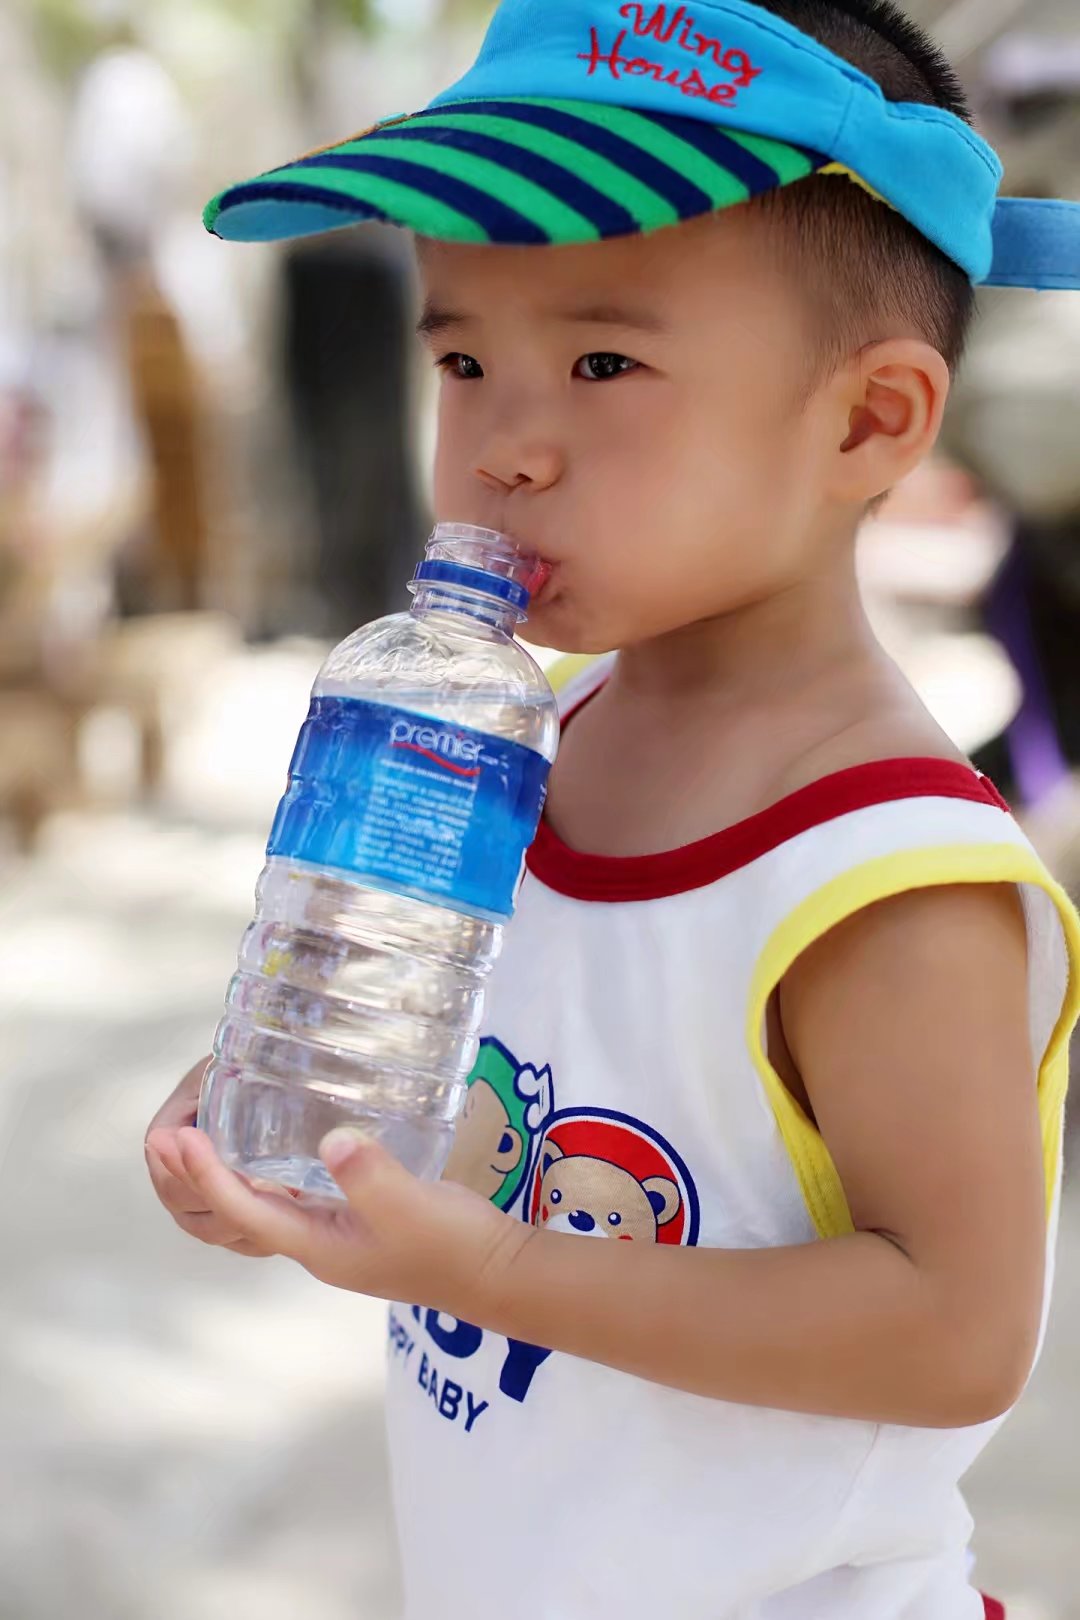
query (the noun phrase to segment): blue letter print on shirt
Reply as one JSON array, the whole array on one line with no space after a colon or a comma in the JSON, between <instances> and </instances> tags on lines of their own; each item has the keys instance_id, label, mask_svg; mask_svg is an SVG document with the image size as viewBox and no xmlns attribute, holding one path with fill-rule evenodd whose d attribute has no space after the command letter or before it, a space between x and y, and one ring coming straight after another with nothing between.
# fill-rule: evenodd
<instances>
[{"instance_id":1,"label":"blue letter print on shirt","mask_svg":"<svg viewBox=\"0 0 1080 1620\"><path fill-rule=\"evenodd\" d=\"M428 1396L439 1415L450 1422L461 1421L466 1434L470 1433L478 1418L489 1409L490 1402L476 1397L471 1390L445 1375L441 1376L427 1351L421 1351L418 1363L413 1361L418 1342L392 1308L389 1315L390 1354L407 1370L416 1367L416 1383ZM472 1330L476 1336L466 1354L473 1354L481 1337L479 1330ZM415 1318L420 1319L419 1309L414 1311Z\"/></svg>"},{"instance_id":2,"label":"blue letter print on shirt","mask_svg":"<svg viewBox=\"0 0 1080 1620\"><path fill-rule=\"evenodd\" d=\"M442 1351L455 1358L466 1359L474 1355L484 1340L484 1332L470 1323L441 1315L433 1310L413 1306L411 1311L414 1318ZM507 1353L499 1375L499 1390L517 1402L524 1402L537 1369L550 1355L551 1351L514 1339L507 1339Z\"/></svg>"}]
</instances>

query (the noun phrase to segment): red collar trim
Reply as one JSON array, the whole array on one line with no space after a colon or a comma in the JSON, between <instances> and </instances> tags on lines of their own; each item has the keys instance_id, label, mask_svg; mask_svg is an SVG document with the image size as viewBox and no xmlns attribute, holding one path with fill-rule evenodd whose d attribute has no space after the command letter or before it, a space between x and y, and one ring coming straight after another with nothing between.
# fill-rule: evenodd
<instances>
[{"instance_id":1,"label":"red collar trim","mask_svg":"<svg viewBox=\"0 0 1080 1620\"><path fill-rule=\"evenodd\" d=\"M548 887L573 899L614 903L653 900L708 886L814 827L876 805L912 798L941 797L989 805L1008 813L1010 807L988 779L959 762L930 758L897 758L849 767L801 788L770 807L707 838L670 851L635 857L602 856L573 850L543 820L526 862L530 873Z\"/></svg>"}]
</instances>

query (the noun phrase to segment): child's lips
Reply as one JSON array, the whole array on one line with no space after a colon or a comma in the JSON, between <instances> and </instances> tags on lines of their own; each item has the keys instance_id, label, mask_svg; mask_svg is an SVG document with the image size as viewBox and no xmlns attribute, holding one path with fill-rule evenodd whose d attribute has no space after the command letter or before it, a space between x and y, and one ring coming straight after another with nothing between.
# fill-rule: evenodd
<instances>
[{"instance_id":1,"label":"child's lips","mask_svg":"<svg viewBox=\"0 0 1080 1620\"><path fill-rule=\"evenodd\" d=\"M506 531L508 537L517 549L520 561L523 565L527 565L528 571L523 570L519 577L520 583L529 591L530 601L534 604L542 596L556 568L557 564L542 556L533 543L512 531Z\"/></svg>"},{"instance_id":2,"label":"child's lips","mask_svg":"<svg viewBox=\"0 0 1080 1620\"><path fill-rule=\"evenodd\" d=\"M526 587L529 591L531 601L535 603L541 597L553 574L555 565L543 559L538 558L532 571L526 583Z\"/></svg>"}]
</instances>

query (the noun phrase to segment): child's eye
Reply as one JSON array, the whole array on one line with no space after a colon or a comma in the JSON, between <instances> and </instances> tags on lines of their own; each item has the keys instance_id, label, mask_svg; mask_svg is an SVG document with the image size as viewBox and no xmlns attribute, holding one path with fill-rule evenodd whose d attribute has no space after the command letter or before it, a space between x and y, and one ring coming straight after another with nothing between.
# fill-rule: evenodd
<instances>
[{"instance_id":1,"label":"child's eye","mask_svg":"<svg viewBox=\"0 0 1080 1620\"><path fill-rule=\"evenodd\" d=\"M594 381L607 380L636 369L639 363L621 354L602 352L595 352L584 356L575 364L574 375L586 380Z\"/></svg>"},{"instance_id":2,"label":"child's eye","mask_svg":"<svg viewBox=\"0 0 1080 1620\"><path fill-rule=\"evenodd\" d=\"M462 353L452 352L435 361L436 368L445 373L460 380L475 380L483 377L484 373L478 362L472 357Z\"/></svg>"}]
</instances>

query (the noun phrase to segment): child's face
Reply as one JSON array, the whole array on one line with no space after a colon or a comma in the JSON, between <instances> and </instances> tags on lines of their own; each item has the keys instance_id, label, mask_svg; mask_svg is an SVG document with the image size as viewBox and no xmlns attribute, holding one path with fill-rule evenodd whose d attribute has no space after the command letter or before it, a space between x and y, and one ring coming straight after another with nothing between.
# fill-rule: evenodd
<instances>
[{"instance_id":1,"label":"child's face","mask_svg":"<svg viewBox=\"0 0 1080 1620\"><path fill-rule=\"evenodd\" d=\"M428 314L426 341L442 372L435 482L436 516L504 530L553 564L553 574L530 611L528 638L569 651L596 651L627 646L751 602L802 577L831 518L821 471L826 440L835 442L836 412L822 407L820 389L807 400L808 313L790 280L770 261L760 221L749 210L738 209L657 233L580 247L512 248L417 241Z\"/></svg>"}]
</instances>

